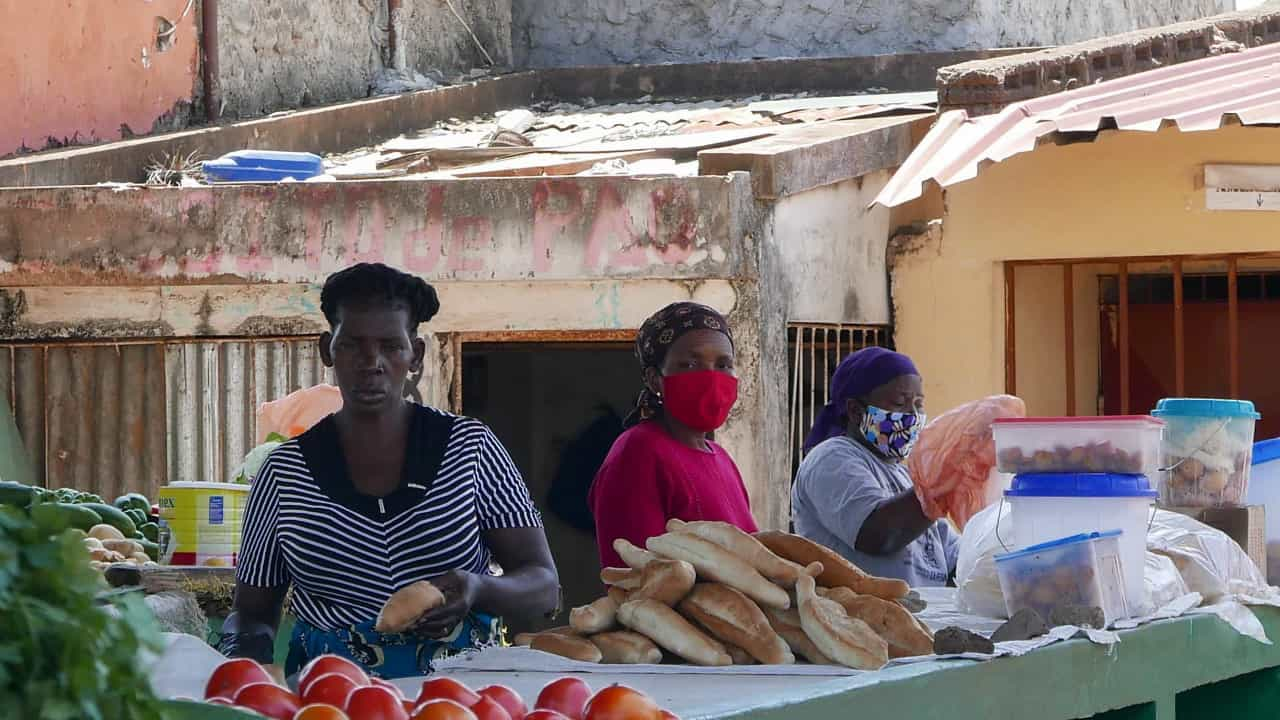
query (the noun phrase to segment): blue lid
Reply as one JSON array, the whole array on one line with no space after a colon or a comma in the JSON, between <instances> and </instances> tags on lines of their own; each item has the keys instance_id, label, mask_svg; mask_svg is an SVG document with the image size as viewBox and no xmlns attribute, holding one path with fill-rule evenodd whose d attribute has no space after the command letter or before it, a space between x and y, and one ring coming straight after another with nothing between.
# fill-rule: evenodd
<instances>
[{"instance_id":1,"label":"blue lid","mask_svg":"<svg viewBox=\"0 0 1280 720\"><path fill-rule=\"evenodd\" d=\"M1237 400L1185 398L1167 398L1159 401L1152 415L1156 417L1231 417L1261 419L1260 415L1251 401Z\"/></svg>"},{"instance_id":2,"label":"blue lid","mask_svg":"<svg viewBox=\"0 0 1280 720\"><path fill-rule=\"evenodd\" d=\"M323 162L319 156L309 153L250 150L242 150L230 153L214 160L204 162L202 168L207 177L215 181L246 182L262 181L273 182L289 178L305 180L323 173Z\"/></svg>"},{"instance_id":3,"label":"blue lid","mask_svg":"<svg viewBox=\"0 0 1280 720\"><path fill-rule=\"evenodd\" d=\"M1021 550L994 555L995 561L1000 562L1065 546L1088 542L1098 539L1122 536L1123 531L1118 529L1108 531L1079 534L1030 546Z\"/></svg>"},{"instance_id":4,"label":"blue lid","mask_svg":"<svg viewBox=\"0 0 1280 720\"><path fill-rule=\"evenodd\" d=\"M1014 478L1011 488L1005 492L1005 497L1156 497L1158 493L1153 489L1146 475L1070 473L1058 474L1048 473L1018 475Z\"/></svg>"},{"instance_id":5,"label":"blue lid","mask_svg":"<svg viewBox=\"0 0 1280 720\"><path fill-rule=\"evenodd\" d=\"M1258 465L1278 460L1280 460L1280 438L1274 438L1255 443L1253 447L1252 465Z\"/></svg>"},{"instance_id":6,"label":"blue lid","mask_svg":"<svg viewBox=\"0 0 1280 720\"><path fill-rule=\"evenodd\" d=\"M230 159L235 164L242 167L250 167L305 171L318 170L322 168L322 159L317 155L311 153L258 150L240 150L223 155L220 160Z\"/></svg>"}]
</instances>

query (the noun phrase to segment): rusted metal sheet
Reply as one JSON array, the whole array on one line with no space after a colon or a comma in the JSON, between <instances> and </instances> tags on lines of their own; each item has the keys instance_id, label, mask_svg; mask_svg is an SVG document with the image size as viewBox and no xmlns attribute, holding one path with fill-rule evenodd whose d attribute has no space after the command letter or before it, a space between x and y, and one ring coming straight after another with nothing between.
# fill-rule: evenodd
<instances>
[{"instance_id":1,"label":"rusted metal sheet","mask_svg":"<svg viewBox=\"0 0 1280 720\"><path fill-rule=\"evenodd\" d=\"M227 481L257 441L256 412L259 405L299 389L333 380L320 360L314 336L255 340L192 341L183 340L106 343L0 344L0 397L12 408L37 478L50 487L72 487L112 498L133 490L154 497L159 487L174 480ZM412 379L411 398L422 403L448 409L454 371L453 337L426 335L427 355L422 374Z\"/></svg>"},{"instance_id":2,"label":"rusted metal sheet","mask_svg":"<svg viewBox=\"0 0 1280 720\"><path fill-rule=\"evenodd\" d=\"M165 478L163 347L154 345L94 345L0 346L0 367L7 378L4 389L37 475L50 487L73 487L111 497L133 490L152 494Z\"/></svg>"},{"instance_id":3,"label":"rusted metal sheet","mask_svg":"<svg viewBox=\"0 0 1280 720\"><path fill-rule=\"evenodd\" d=\"M173 343L167 346L165 354L165 397L168 408L167 439L168 476L171 481L228 481L248 451L256 445L256 409L260 403L280 398L295 390L328 381L327 374L320 361L313 338L274 341Z\"/></svg>"}]
</instances>

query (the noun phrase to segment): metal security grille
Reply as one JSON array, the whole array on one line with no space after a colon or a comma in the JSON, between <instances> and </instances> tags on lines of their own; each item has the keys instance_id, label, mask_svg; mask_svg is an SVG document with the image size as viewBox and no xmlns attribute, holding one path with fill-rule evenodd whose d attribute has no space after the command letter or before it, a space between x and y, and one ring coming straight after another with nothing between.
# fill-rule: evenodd
<instances>
[{"instance_id":1,"label":"metal security grille","mask_svg":"<svg viewBox=\"0 0 1280 720\"><path fill-rule=\"evenodd\" d=\"M875 326L820 324L791 324L788 329L790 356L789 396L790 400L790 435L792 478L803 456L802 447L817 414L829 399L831 377L842 358L855 351L869 346L887 346L889 332L887 327Z\"/></svg>"}]
</instances>

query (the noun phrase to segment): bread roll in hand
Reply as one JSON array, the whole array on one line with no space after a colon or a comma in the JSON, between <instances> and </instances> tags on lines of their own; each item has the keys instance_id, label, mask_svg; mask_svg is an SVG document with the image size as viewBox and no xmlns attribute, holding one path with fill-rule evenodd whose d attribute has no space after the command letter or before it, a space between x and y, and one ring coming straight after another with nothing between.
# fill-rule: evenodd
<instances>
[{"instance_id":1,"label":"bread roll in hand","mask_svg":"<svg viewBox=\"0 0 1280 720\"><path fill-rule=\"evenodd\" d=\"M445 597L441 591L428 581L418 581L397 591L388 598L375 622L375 628L378 632L389 633L400 633L409 629L428 611L445 604Z\"/></svg>"}]
</instances>

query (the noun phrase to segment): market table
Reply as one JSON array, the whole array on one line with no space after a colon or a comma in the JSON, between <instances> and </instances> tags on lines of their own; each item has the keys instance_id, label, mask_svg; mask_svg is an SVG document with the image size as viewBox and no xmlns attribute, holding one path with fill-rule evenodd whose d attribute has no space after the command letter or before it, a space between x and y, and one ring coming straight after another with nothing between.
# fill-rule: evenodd
<instances>
[{"instance_id":1,"label":"market table","mask_svg":"<svg viewBox=\"0 0 1280 720\"><path fill-rule=\"evenodd\" d=\"M1051 645L1019 657L1006 657L984 662L964 660L929 661L839 678L714 675L626 675L599 672L580 675L595 687L619 681L646 692L685 720L736 718L795 720L850 717L964 720L968 718L1034 718L1038 720L1064 720L1099 716L1111 719L1189 720L1203 718L1275 717L1280 711L1280 648L1243 636L1215 616L1199 615L1158 622L1121 633L1121 642L1107 648L1082 639ZM474 687L504 682L529 698L558 674L530 673L449 672L454 677ZM1271 638L1280 637L1280 609L1263 607L1253 608ZM416 692L418 684L406 681L403 688Z\"/></svg>"},{"instance_id":2,"label":"market table","mask_svg":"<svg viewBox=\"0 0 1280 720\"><path fill-rule=\"evenodd\" d=\"M983 662L964 660L934 660L842 677L808 677L730 674L629 674L601 666L602 671L578 674L596 688L619 681L648 693L685 720L736 718L796 720L851 717L965 720L969 718L1033 718L1043 720L1101 717L1109 720L1273 717L1280 712L1280 648L1243 636L1215 616L1195 615L1158 622L1120 633L1120 643L1107 647L1082 639L1054 644L1017 657L1005 657ZM487 672L452 670L445 673L475 687L496 683L508 684L532 702L539 689L562 672ZM1252 608L1271 638L1280 637L1280 608ZM417 693L418 679L397 682L408 692Z\"/></svg>"}]
</instances>

